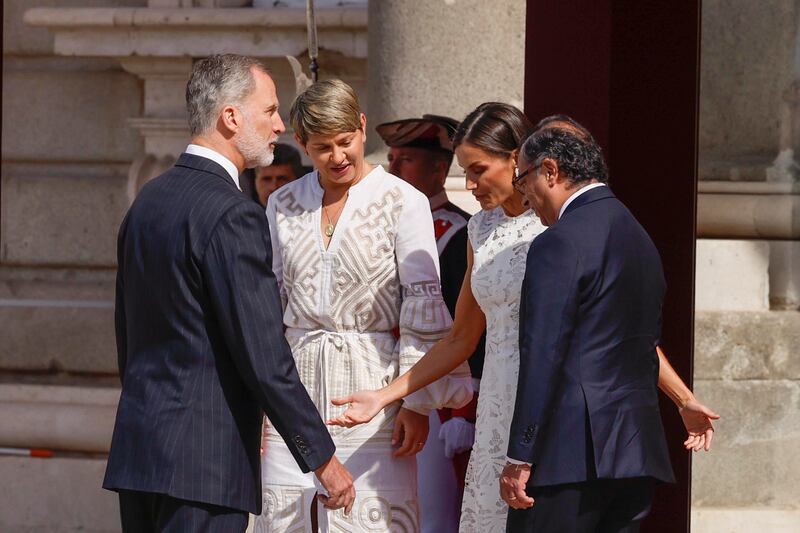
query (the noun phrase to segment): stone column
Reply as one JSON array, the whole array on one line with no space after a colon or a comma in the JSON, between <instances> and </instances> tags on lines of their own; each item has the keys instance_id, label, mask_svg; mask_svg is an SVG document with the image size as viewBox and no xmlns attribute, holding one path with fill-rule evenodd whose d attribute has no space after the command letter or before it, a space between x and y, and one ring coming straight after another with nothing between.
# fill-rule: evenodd
<instances>
[{"instance_id":1,"label":"stone column","mask_svg":"<svg viewBox=\"0 0 800 533\"><path fill-rule=\"evenodd\" d=\"M787 114L792 106L795 52L798 14L798 3L794 0L766 0L762 2L708 0L703 2L699 126L699 180L764 181L781 150L791 148L791 127Z\"/></svg>"},{"instance_id":2,"label":"stone column","mask_svg":"<svg viewBox=\"0 0 800 533\"><path fill-rule=\"evenodd\" d=\"M144 151L138 155L131 165L128 178L128 197L131 202L143 185L150 179L164 172L173 165L178 154L182 153L190 137L186 119L185 94L186 84L190 75L193 62L190 57L170 58L140 57L133 56L120 58L120 62L125 70L134 74L144 81L144 107L142 116L128 119L128 124L142 135L144 142Z\"/></svg>"},{"instance_id":3,"label":"stone column","mask_svg":"<svg viewBox=\"0 0 800 533\"><path fill-rule=\"evenodd\" d=\"M370 0L368 7L368 129L367 150L372 163L385 163L387 150L373 127L383 122L418 116L428 113L450 116L459 120L481 103L488 101L502 101L521 107L523 100L524 78L525 2L506 0L495 2L476 0L446 0L442 2L420 2L413 0L398 0L390 2ZM454 163L446 187L452 201L468 211L477 212L479 205L464 188L463 174L459 175L460 170Z\"/></svg>"},{"instance_id":4,"label":"stone column","mask_svg":"<svg viewBox=\"0 0 800 533\"><path fill-rule=\"evenodd\" d=\"M521 107L523 98L525 23L525 2L518 1L450 0L435 2L420 2L416 0L395 0L391 2L371 0L368 7L369 26L368 41L369 52L368 71L368 151L382 150L382 143L372 127L382 122L433 113L461 119L480 103L492 100L507 102Z\"/></svg>"}]
</instances>

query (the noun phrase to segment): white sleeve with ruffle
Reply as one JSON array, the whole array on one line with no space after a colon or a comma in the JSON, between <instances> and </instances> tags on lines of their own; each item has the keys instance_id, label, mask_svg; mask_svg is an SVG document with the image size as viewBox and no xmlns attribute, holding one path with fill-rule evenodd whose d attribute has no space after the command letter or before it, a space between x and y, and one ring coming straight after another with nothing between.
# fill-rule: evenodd
<instances>
[{"instance_id":1,"label":"white sleeve with ruffle","mask_svg":"<svg viewBox=\"0 0 800 533\"><path fill-rule=\"evenodd\" d=\"M398 355L401 374L407 371L439 340L447 334L452 326L452 319L442 297L439 276L439 262L429 202L422 194L414 190L406 192L396 237L395 250L402 293L402 302L399 323L400 336L395 349ZM470 401L473 393L471 376L468 364L464 362L449 374L404 398L404 407L422 414L428 414L430 410L445 407L459 408Z\"/></svg>"},{"instance_id":2,"label":"white sleeve with ruffle","mask_svg":"<svg viewBox=\"0 0 800 533\"><path fill-rule=\"evenodd\" d=\"M271 267L276 278L278 285L282 303L282 307L285 311L287 304L287 300L286 287L284 286L282 256L279 241L277 219L277 209L275 199L269 197L265 211L266 217L268 221L272 252L272 263Z\"/></svg>"}]
</instances>

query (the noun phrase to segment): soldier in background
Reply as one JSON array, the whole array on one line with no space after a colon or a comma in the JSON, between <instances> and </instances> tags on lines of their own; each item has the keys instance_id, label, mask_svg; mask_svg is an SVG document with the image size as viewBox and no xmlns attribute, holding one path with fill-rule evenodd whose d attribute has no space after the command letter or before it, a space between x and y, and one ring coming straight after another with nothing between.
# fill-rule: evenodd
<instances>
[{"instance_id":1,"label":"soldier in background","mask_svg":"<svg viewBox=\"0 0 800 533\"><path fill-rule=\"evenodd\" d=\"M280 187L305 175L311 169L306 169L302 164L301 156L298 150L288 144L275 144L274 159L272 165L254 168L254 187L258 202L265 207L269 196Z\"/></svg>"}]
</instances>

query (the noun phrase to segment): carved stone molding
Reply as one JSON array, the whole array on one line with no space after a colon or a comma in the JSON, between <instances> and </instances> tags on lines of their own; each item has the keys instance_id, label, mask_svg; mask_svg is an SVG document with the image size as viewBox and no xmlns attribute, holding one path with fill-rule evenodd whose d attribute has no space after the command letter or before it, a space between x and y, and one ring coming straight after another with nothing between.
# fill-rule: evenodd
<instances>
[{"instance_id":1,"label":"carved stone molding","mask_svg":"<svg viewBox=\"0 0 800 533\"><path fill-rule=\"evenodd\" d=\"M747 182L701 181L698 188L697 223L698 238L734 238L757 239L800 239L800 184L795 182Z\"/></svg>"},{"instance_id":2,"label":"carved stone molding","mask_svg":"<svg viewBox=\"0 0 800 533\"><path fill-rule=\"evenodd\" d=\"M25 13L24 20L29 25L49 28L55 34L55 54L69 56L102 56L201 57L222 51L228 51L260 57L296 56L304 52L307 46L305 9L292 8L272 9L238 8L32 8ZM320 44L324 42L324 47L354 58L367 58L367 13L364 7L320 8L316 12Z\"/></svg>"},{"instance_id":3,"label":"carved stone molding","mask_svg":"<svg viewBox=\"0 0 800 533\"><path fill-rule=\"evenodd\" d=\"M115 57L124 69L140 78L145 86L142 116L130 118L127 123L141 134L144 140L144 151L135 158L129 172L127 192L130 201L146 182L170 167L189 141L184 95L194 59L225 51L264 58L298 56L304 53L307 46L305 9L294 7L268 9L233 7L252 4L241 0L150 0L148 8L32 8L24 14L26 24L49 28L54 34L54 53L63 56ZM318 36L328 52L336 52L350 58L367 58L367 17L366 6L359 6L317 9Z\"/></svg>"}]
</instances>

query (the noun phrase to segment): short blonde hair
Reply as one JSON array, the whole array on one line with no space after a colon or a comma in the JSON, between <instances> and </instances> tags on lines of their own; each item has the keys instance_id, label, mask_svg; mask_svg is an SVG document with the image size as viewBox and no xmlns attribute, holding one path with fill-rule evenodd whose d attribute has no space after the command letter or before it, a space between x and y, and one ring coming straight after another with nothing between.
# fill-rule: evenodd
<instances>
[{"instance_id":1,"label":"short blonde hair","mask_svg":"<svg viewBox=\"0 0 800 533\"><path fill-rule=\"evenodd\" d=\"M290 121L295 133L305 144L308 140L309 136L314 134L331 135L358 130L361 126L361 109L355 91L346 83L337 79L332 79L314 83L298 96L292 105L290 112Z\"/></svg>"}]
</instances>

